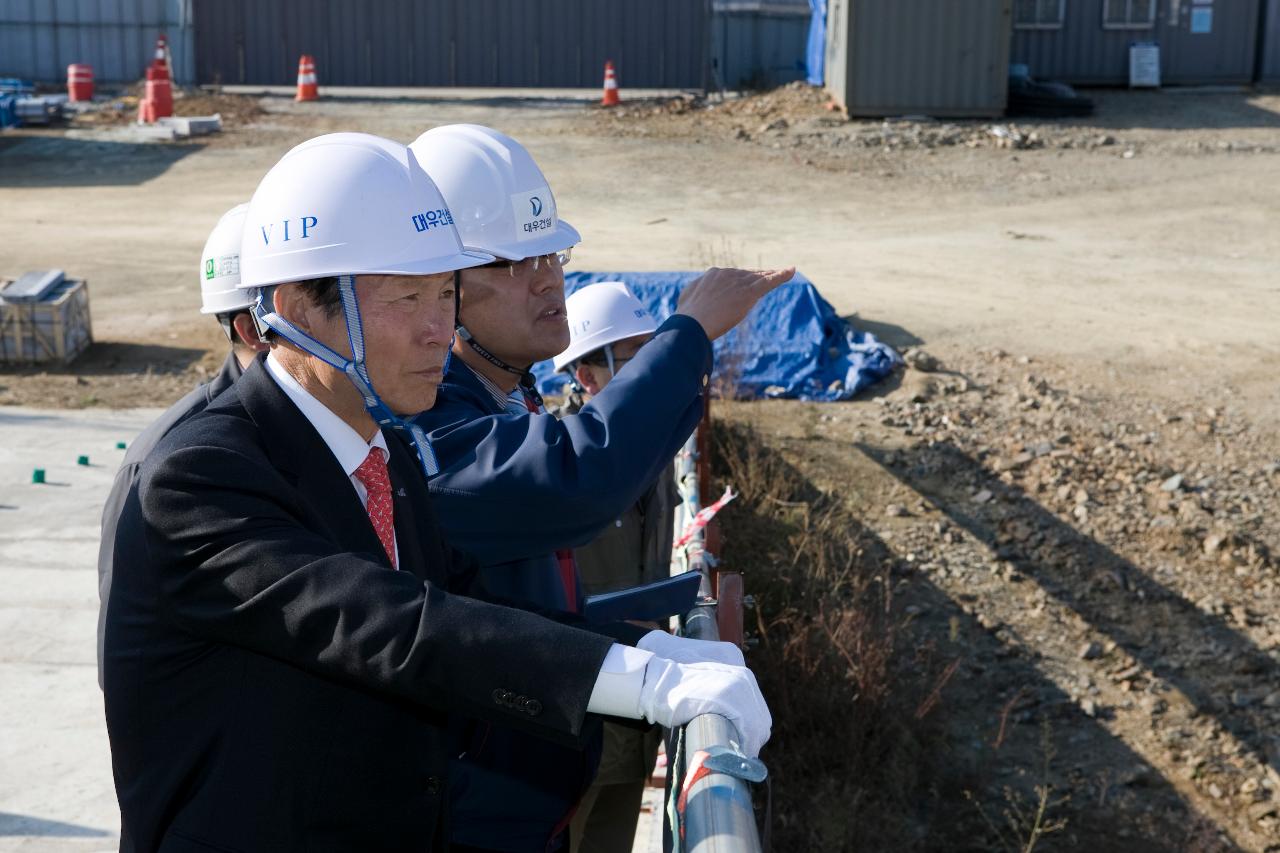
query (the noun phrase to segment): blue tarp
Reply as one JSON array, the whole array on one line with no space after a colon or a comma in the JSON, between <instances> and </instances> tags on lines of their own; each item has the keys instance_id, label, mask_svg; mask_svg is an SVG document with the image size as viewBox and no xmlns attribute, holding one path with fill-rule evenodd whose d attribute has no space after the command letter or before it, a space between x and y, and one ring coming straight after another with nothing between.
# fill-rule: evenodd
<instances>
[{"instance_id":1,"label":"blue tarp","mask_svg":"<svg viewBox=\"0 0 1280 853\"><path fill-rule=\"evenodd\" d=\"M846 400L889 374L900 359L896 352L869 333L858 331L838 315L807 278L798 273L792 281L776 289L758 303L743 323L715 343L715 382L737 388L734 396L741 398L785 398L818 401ZM566 291L570 293L587 284L602 281L623 281L660 322L674 312L680 290L702 273L693 271L665 272L566 272ZM562 394L568 377L553 372L550 360L533 367L542 393Z\"/></svg>"},{"instance_id":2,"label":"blue tarp","mask_svg":"<svg viewBox=\"0 0 1280 853\"><path fill-rule=\"evenodd\" d=\"M0 129L18 126L18 121L16 110L16 97L12 95L0 95Z\"/></svg>"},{"instance_id":3,"label":"blue tarp","mask_svg":"<svg viewBox=\"0 0 1280 853\"><path fill-rule=\"evenodd\" d=\"M824 74L826 40L827 0L808 0L812 12L808 40L806 62L808 84L821 87L825 83Z\"/></svg>"}]
</instances>

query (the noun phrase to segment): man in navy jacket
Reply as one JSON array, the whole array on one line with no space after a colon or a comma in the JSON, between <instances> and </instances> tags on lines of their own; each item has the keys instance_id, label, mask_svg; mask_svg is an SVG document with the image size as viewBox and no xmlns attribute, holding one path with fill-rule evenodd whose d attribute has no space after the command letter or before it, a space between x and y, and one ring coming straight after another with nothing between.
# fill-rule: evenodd
<instances>
[{"instance_id":1,"label":"man in navy jacket","mask_svg":"<svg viewBox=\"0 0 1280 853\"><path fill-rule=\"evenodd\" d=\"M576 415L560 420L546 413L533 389L529 366L562 352L570 341L565 317L563 264L579 233L558 217L554 198L540 170L519 142L488 128L459 124L429 130L410 146L436 181L454 213L465 246L495 255L499 261L458 272L460 300L458 337L435 406L415 419L429 434L441 469L430 485L441 525L451 542L479 558L480 582L487 595L523 608L577 610L582 597L570 548L586 544L636 500L678 451L699 420L712 366L711 342L738 323L762 295L790 278L794 270L763 272L713 269L685 290L678 307L618 379ZM453 839L477 849L522 853L557 843L595 770L552 744L499 728L484 727L469 733L455 777L452 819ZM667 635L654 631L638 647L658 651ZM742 664L740 651L725 647L722 660ZM431 172L432 162L449 163L449 172ZM494 802L520 804L496 814ZM530 206L514 205L512 199L530 200Z\"/></svg>"}]
</instances>

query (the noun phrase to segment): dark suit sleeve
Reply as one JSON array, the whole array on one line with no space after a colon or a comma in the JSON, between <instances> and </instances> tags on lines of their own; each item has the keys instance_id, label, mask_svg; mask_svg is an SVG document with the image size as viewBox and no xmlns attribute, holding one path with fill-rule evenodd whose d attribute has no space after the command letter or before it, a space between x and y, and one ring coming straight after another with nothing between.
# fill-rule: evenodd
<instances>
[{"instance_id":1,"label":"dark suit sleeve","mask_svg":"<svg viewBox=\"0 0 1280 853\"><path fill-rule=\"evenodd\" d=\"M418 419L428 431L444 471L431 482L432 491L442 497L434 506L452 543L476 555L482 564L500 563L556 548L585 545L608 523L630 506L676 454L702 417L702 396L712 365L711 343L697 321L681 314L670 317L621 373L577 414L561 420L550 414L529 416L495 415L476 417L472 409L439 404ZM493 536L494 518L515 519L502 536Z\"/></svg>"},{"instance_id":2,"label":"dark suit sleeve","mask_svg":"<svg viewBox=\"0 0 1280 853\"><path fill-rule=\"evenodd\" d=\"M588 622L579 614L557 610L546 610L531 606L526 602L506 601L489 593L478 580L477 563L474 558L463 552L452 549L452 563L458 568L451 569L449 591L453 593L472 597L505 607L513 607L539 615L556 622L610 638L619 643L634 647L652 628L641 628L624 621L597 623Z\"/></svg>"},{"instance_id":3,"label":"dark suit sleeve","mask_svg":"<svg viewBox=\"0 0 1280 853\"><path fill-rule=\"evenodd\" d=\"M155 567L162 619L195 638L249 649L319 674L426 706L477 717L571 743L581 730L590 693L610 643L607 638L552 622L538 616L450 594L406 571L391 571L362 553L335 553L334 540L305 526L301 519L318 515L299 505L296 489L256 454L219 446L180 446L145 465L135 503L149 565ZM537 699L537 707L509 708L511 694ZM448 577L448 567L439 567L438 577Z\"/></svg>"},{"instance_id":4,"label":"dark suit sleeve","mask_svg":"<svg viewBox=\"0 0 1280 853\"><path fill-rule=\"evenodd\" d=\"M106 613L112 578L116 528L127 498L139 472L139 463L126 461L117 471L103 509L98 564L99 606L96 643L98 682L101 689L104 685L104 657Z\"/></svg>"}]
</instances>

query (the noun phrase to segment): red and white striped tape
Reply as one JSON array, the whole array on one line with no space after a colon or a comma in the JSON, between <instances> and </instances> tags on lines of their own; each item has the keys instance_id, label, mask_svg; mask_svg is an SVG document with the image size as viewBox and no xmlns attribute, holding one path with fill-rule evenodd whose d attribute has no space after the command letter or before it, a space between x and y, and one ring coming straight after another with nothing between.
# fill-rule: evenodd
<instances>
[{"instance_id":1,"label":"red and white striped tape","mask_svg":"<svg viewBox=\"0 0 1280 853\"><path fill-rule=\"evenodd\" d=\"M721 497L713 504L700 510L691 522L687 524L682 534L672 547L677 548L683 547L690 541L698 530L703 529L720 510L737 496L729 485Z\"/></svg>"}]
</instances>

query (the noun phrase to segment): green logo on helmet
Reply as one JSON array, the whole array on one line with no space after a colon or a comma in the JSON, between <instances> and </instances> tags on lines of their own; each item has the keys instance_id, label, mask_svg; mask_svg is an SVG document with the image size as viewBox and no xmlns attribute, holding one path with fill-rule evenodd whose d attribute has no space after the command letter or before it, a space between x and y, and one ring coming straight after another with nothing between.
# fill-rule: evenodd
<instances>
[{"instance_id":1,"label":"green logo on helmet","mask_svg":"<svg viewBox=\"0 0 1280 853\"><path fill-rule=\"evenodd\" d=\"M213 258L208 258L205 263L205 275L206 281L215 277L216 268L215 259Z\"/></svg>"}]
</instances>

